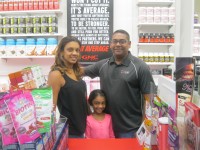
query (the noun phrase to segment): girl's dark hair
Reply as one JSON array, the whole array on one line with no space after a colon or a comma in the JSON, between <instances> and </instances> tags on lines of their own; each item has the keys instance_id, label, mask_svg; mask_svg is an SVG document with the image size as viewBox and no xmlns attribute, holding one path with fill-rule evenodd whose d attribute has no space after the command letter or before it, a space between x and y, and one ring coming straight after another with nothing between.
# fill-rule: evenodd
<instances>
[{"instance_id":1,"label":"girl's dark hair","mask_svg":"<svg viewBox=\"0 0 200 150\"><path fill-rule=\"evenodd\" d=\"M105 98L106 108L107 106L107 102L106 95L104 91L99 89L95 89L97 90L94 90L90 93L88 101L91 106L94 105L92 103L94 99L98 96L101 96Z\"/></svg>"},{"instance_id":2,"label":"girl's dark hair","mask_svg":"<svg viewBox=\"0 0 200 150\"><path fill-rule=\"evenodd\" d=\"M70 42L77 42L80 46L81 49L81 43L76 37L70 36L69 36L62 38L62 39L59 43L56 53L55 60L54 64L51 67L51 71L56 70L58 70L62 73L60 74L65 74L65 72L69 69L67 65L66 67L65 61L62 56L62 54L64 50L65 45L69 43ZM81 78L83 74L83 70L82 70L78 61L73 65L73 69L77 78L79 79Z\"/></svg>"}]
</instances>

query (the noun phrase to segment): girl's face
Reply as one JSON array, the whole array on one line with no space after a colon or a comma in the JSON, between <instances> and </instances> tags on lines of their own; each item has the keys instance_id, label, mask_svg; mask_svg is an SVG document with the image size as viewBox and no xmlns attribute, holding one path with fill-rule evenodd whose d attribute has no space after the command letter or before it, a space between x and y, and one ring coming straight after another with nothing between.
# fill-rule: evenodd
<instances>
[{"instance_id":1,"label":"girl's face","mask_svg":"<svg viewBox=\"0 0 200 150\"><path fill-rule=\"evenodd\" d=\"M97 96L92 102L92 106L94 111L94 113L98 114L102 113L106 106L106 104L105 97L101 96Z\"/></svg>"},{"instance_id":2,"label":"girl's face","mask_svg":"<svg viewBox=\"0 0 200 150\"><path fill-rule=\"evenodd\" d=\"M64 48L63 55L64 58L67 65L72 66L78 61L80 54L80 45L76 42L72 41L72 42L67 43Z\"/></svg>"}]
</instances>

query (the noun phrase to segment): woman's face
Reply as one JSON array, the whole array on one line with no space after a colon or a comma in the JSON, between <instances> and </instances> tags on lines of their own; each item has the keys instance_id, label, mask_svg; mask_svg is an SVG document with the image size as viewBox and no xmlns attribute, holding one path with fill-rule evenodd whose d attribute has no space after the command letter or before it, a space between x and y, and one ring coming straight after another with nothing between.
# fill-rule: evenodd
<instances>
[{"instance_id":1,"label":"woman's face","mask_svg":"<svg viewBox=\"0 0 200 150\"><path fill-rule=\"evenodd\" d=\"M73 41L68 43L67 43L64 48L63 54L63 58L64 58L66 64L70 66L71 65L72 67L74 63L75 64L78 60L80 55L80 46L77 42Z\"/></svg>"}]
</instances>

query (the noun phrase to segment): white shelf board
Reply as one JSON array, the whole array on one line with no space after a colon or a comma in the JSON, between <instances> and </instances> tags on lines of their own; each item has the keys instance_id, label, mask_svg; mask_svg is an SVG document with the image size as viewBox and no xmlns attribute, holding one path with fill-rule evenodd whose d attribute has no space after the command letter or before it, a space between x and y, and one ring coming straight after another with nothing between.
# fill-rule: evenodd
<instances>
[{"instance_id":1,"label":"white shelf board","mask_svg":"<svg viewBox=\"0 0 200 150\"><path fill-rule=\"evenodd\" d=\"M200 28L200 24L194 24L194 28Z\"/></svg>"},{"instance_id":2,"label":"white shelf board","mask_svg":"<svg viewBox=\"0 0 200 150\"><path fill-rule=\"evenodd\" d=\"M173 46L175 44L173 43L138 43L138 46Z\"/></svg>"},{"instance_id":3,"label":"white shelf board","mask_svg":"<svg viewBox=\"0 0 200 150\"><path fill-rule=\"evenodd\" d=\"M161 65L159 66L166 65L171 65L175 63L169 62L162 62L164 63L158 62L146 62L147 65Z\"/></svg>"},{"instance_id":4,"label":"white shelf board","mask_svg":"<svg viewBox=\"0 0 200 150\"><path fill-rule=\"evenodd\" d=\"M140 23L139 22L138 27L141 26L174 26L176 24L172 23Z\"/></svg>"},{"instance_id":5,"label":"white shelf board","mask_svg":"<svg viewBox=\"0 0 200 150\"><path fill-rule=\"evenodd\" d=\"M152 1L148 0L138 0L138 6L151 6L149 5L156 6L171 6L174 2L175 4L175 0L150 0Z\"/></svg>"},{"instance_id":6,"label":"white shelf board","mask_svg":"<svg viewBox=\"0 0 200 150\"><path fill-rule=\"evenodd\" d=\"M0 58L3 59L29 59L40 58L38 59L42 58L40 59L47 58L55 58L55 56L1 56Z\"/></svg>"},{"instance_id":7,"label":"white shelf board","mask_svg":"<svg viewBox=\"0 0 200 150\"><path fill-rule=\"evenodd\" d=\"M56 15L62 14L62 11L60 10L26 10L22 11L0 11L0 15L22 15L29 14L27 15L40 14L58 14Z\"/></svg>"},{"instance_id":8,"label":"white shelf board","mask_svg":"<svg viewBox=\"0 0 200 150\"><path fill-rule=\"evenodd\" d=\"M0 37L63 37L63 35L61 34L0 34Z\"/></svg>"}]
</instances>

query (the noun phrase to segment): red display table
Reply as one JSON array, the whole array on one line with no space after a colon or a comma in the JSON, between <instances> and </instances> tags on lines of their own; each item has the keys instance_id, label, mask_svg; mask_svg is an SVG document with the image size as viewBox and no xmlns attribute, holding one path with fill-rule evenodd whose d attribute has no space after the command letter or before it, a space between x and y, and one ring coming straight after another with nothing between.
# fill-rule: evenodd
<instances>
[{"instance_id":1,"label":"red display table","mask_svg":"<svg viewBox=\"0 0 200 150\"><path fill-rule=\"evenodd\" d=\"M76 139L70 138L69 141L69 150L142 150L142 146L140 146L137 140L137 139L118 139Z\"/></svg>"}]
</instances>

